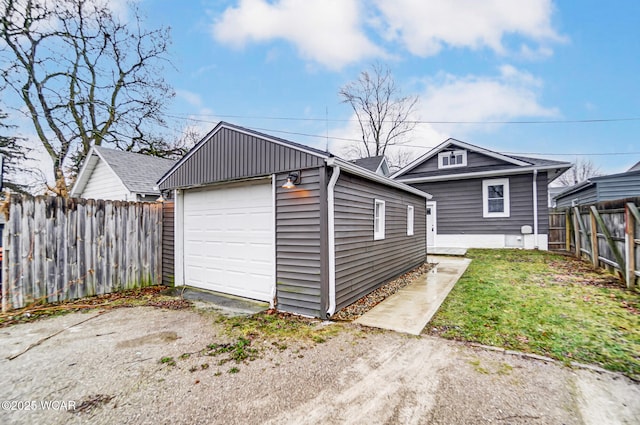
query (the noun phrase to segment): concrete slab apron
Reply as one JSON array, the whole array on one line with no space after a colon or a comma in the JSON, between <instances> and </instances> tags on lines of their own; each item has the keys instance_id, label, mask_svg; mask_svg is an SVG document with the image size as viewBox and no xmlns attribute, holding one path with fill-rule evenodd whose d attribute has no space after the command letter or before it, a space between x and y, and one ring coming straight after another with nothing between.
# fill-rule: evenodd
<instances>
[{"instance_id":1,"label":"concrete slab apron","mask_svg":"<svg viewBox=\"0 0 640 425\"><path fill-rule=\"evenodd\" d=\"M471 259L429 255L428 260L436 265L426 276L411 283L394 294L360 317L354 322L362 325L418 335L434 315L455 284L467 268L471 261Z\"/></svg>"}]
</instances>

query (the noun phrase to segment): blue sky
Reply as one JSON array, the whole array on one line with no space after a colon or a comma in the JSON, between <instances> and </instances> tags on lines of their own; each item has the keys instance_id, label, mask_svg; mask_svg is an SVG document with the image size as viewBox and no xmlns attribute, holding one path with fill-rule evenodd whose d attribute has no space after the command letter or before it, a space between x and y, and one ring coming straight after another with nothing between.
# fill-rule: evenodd
<instances>
[{"instance_id":1,"label":"blue sky","mask_svg":"<svg viewBox=\"0 0 640 425\"><path fill-rule=\"evenodd\" d=\"M618 0L611 3L593 0L393 0L136 0L151 27L170 26L173 40L165 77L177 94L167 105L168 138L178 137L187 129L196 129L202 136L223 120L325 150L327 143L330 151L343 157L361 135L351 109L339 99L338 91L377 61L390 69L403 94L420 98L412 119L420 122L401 147L413 159L450 137L500 152L536 156L572 162L588 158L605 174L623 172L640 160L640 1ZM44 152L38 153L35 166L51 178L51 163ZM126 0L109 0L109 5L126 20ZM18 120L21 133L31 140L34 132ZM400 150L390 150L392 158Z\"/></svg>"},{"instance_id":2,"label":"blue sky","mask_svg":"<svg viewBox=\"0 0 640 425\"><path fill-rule=\"evenodd\" d=\"M640 25L640 3L634 0L602 1L493 0L480 2L469 0L399 0L391 2L380 0L205 0L182 2L164 0L143 0L141 4L150 25L164 25L172 27L172 59L176 70L168 69L167 78L178 93L167 114L182 124L209 130L221 119L324 149L328 127L330 151L341 154L349 143L336 138L359 138L349 105L341 103L337 90L377 60L390 68L403 93L421 98L414 119L427 122L417 126L407 144L415 156L451 137L499 151L543 156L553 159L574 161L581 156L590 159L606 173L621 172L640 160ZM493 122L612 120L617 121L520 124L497 124ZM428 124L434 121L470 121L474 124Z\"/></svg>"}]
</instances>

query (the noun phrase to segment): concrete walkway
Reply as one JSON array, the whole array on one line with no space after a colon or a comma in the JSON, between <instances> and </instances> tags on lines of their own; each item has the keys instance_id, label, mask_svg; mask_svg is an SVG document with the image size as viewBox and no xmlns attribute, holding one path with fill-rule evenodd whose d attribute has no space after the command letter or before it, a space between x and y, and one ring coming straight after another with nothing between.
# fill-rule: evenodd
<instances>
[{"instance_id":1,"label":"concrete walkway","mask_svg":"<svg viewBox=\"0 0 640 425\"><path fill-rule=\"evenodd\" d=\"M467 268L471 260L464 258L428 255L428 261L437 265L427 274L426 278L416 280L389 297L359 318L354 322L363 325L416 335L418 336L436 312L455 284Z\"/></svg>"}]
</instances>

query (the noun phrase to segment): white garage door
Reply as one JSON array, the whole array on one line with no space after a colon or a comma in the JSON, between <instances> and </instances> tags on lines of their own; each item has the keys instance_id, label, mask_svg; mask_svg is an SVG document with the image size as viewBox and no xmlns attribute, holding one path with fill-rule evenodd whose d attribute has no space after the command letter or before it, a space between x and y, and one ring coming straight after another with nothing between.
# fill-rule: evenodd
<instances>
[{"instance_id":1,"label":"white garage door","mask_svg":"<svg viewBox=\"0 0 640 425\"><path fill-rule=\"evenodd\" d=\"M204 190L185 191L184 196L184 255L185 281L187 285L264 301L270 301L272 289L275 284L275 237L272 187L270 181L261 181L249 184L226 186Z\"/></svg>"}]
</instances>

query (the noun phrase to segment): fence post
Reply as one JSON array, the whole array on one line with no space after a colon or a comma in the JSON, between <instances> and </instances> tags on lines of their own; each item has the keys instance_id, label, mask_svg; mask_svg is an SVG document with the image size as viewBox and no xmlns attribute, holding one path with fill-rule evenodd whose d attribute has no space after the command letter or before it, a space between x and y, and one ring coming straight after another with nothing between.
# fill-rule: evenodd
<instances>
[{"instance_id":1,"label":"fence post","mask_svg":"<svg viewBox=\"0 0 640 425\"><path fill-rule=\"evenodd\" d=\"M565 249L567 252L571 252L571 211L572 210L568 209L565 212Z\"/></svg>"},{"instance_id":2,"label":"fence post","mask_svg":"<svg viewBox=\"0 0 640 425\"><path fill-rule=\"evenodd\" d=\"M606 224L600 215L596 207L593 204L590 208L592 216L600 227L605 238L605 241L610 249L619 267L620 272L619 273L622 278L626 280L626 264L628 263L618 248Z\"/></svg>"},{"instance_id":3,"label":"fence post","mask_svg":"<svg viewBox=\"0 0 640 425\"><path fill-rule=\"evenodd\" d=\"M578 208L574 208L573 214L574 222L575 249L576 257L581 259L581 233L582 229L580 216Z\"/></svg>"},{"instance_id":4,"label":"fence post","mask_svg":"<svg viewBox=\"0 0 640 425\"><path fill-rule=\"evenodd\" d=\"M633 289L635 286L636 280L635 267L636 269L635 257L635 247L636 243L635 232L636 222L640 222L640 214L635 204L629 202L625 206L625 218L626 230L625 237L627 260L626 280L628 289Z\"/></svg>"},{"instance_id":5,"label":"fence post","mask_svg":"<svg viewBox=\"0 0 640 425\"><path fill-rule=\"evenodd\" d=\"M599 261L598 257L599 257L598 241L597 236L597 224L595 215L591 209L590 213L591 235L591 251L592 263L594 267L598 267Z\"/></svg>"}]
</instances>

